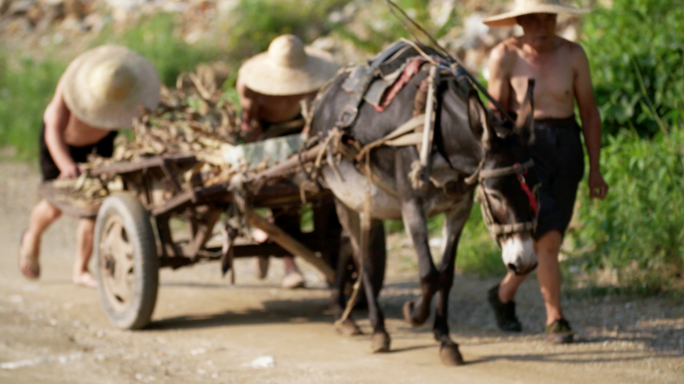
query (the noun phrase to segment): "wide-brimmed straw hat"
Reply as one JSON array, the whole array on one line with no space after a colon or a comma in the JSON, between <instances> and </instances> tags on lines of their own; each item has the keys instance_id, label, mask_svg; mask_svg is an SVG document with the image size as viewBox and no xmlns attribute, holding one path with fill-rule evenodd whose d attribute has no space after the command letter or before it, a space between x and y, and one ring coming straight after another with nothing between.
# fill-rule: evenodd
<instances>
[{"instance_id":1,"label":"wide-brimmed straw hat","mask_svg":"<svg viewBox=\"0 0 684 384\"><path fill-rule=\"evenodd\" d=\"M510 11L484 19L483 23L490 27L505 27L517 25L516 17L529 14L543 13L556 14L582 14L590 12L592 10L562 5L558 0L515 0L514 4Z\"/></svg>"},{"instance_id":2,"label":"wide-brimmed straw hat","mask_svg":"<svg viewBox=\"0 0 684 384\"><path fill-rule=\"evenodd\" d=\"M80 54L68 67L63 77L63 94L66 105L72 114L85 123L97 128L112 130L131 127L133 119L140 113L140 105L151 110L156 108L160 98L160 89L161 83L155 67L143 57L125 47L113 45L104 45Z\"/></svg>"},{"instance_id":3,"label":"wide-brimmed straw hat","mask_svg":"<svg viewBox=\"0 0 684 384\"><path fill-rule=\"evenodd\" d=\"M337 73L338 66L334 63L331 54L309 47L305 47L302 41L294 35L282 35L273 40L269 46L268 51L257 55L245 62L240 69L238 75L242 83L252 90L261 94L279 96L305 94L318 90Z\"/></svg>"}]
</instances>

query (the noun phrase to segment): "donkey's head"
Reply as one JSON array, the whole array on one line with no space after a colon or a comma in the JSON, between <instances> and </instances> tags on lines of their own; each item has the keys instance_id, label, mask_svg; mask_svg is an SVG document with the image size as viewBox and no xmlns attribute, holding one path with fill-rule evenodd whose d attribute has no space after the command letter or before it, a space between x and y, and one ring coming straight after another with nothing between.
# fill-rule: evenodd
<instances>
[{"instance_id":1,"label":"donkey's head","mask_svg":"<svg viewBox=\"0 0 684 384\"><path fill-rule=\"evenodd\" d=\"M476 96L471 97L469 107L471 127L479 138L483 149L483 158L480 165L479 178L480 184L477 190L477 197L481 205L485 222L490 232L501 247L503 260L508 269L517 274L527 274L537 266L537 258L534 248L532 234L536 227L539 205L536 192L539 182L535 172L531 168L533 163L526 147L534 141L533 118L533 98L534 80L530 79L526 99L515 123L492 123L496 119L490 118Z\"/></svg>"}]
</instances>

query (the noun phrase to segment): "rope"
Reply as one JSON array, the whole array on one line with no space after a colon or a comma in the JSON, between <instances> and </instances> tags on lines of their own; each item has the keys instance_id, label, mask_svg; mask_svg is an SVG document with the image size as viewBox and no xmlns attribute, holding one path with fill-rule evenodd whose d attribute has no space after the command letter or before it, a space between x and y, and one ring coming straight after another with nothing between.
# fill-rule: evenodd
<instances>
[{"instance_id":1,"label":"rope","mask_svg":"<svg viewBox=\"0 0 684 384\"><path fill-rule=\"evenodd\" d=\"M390 140L400 137L412 131L423 124L425 119L425 114L422 114L415 116L384 137L368 144L361 148L355 159L357 161L361 161L374 149L383 145Z\"/></svg>"},{"instance_id":2,"label":"rope","mask_svg":"<svg viewBox=\"0 0 684 384\"><path fill-rule=\"evenodd\" d=\"M534 161L531 159L526 162L522 164L517 163L512 166L500 168L484 170L481 170L479 176L480 180L490 178L500 177L515 174L523 174L527 170L534 166Z\"/></svg>"},{"instance_id":3,"label":"rope","mask_svg":"<svg viewBox=\"0 0 684 384\"><path fill-rule=\"evenodd\" d=\"M349 317L357 301L363 282L364 267L365 263L368 258L368 249L370 245L371 209L371 177L370 152L366 152L365 159L366 186L364 206L364 211L361 220L361 237L359 247L359 270L357 279L353 286L353 290L350 298L347 302L345 309L341 317L335 323L335 327L339 328Z\"/></svg>"}]
</instances>

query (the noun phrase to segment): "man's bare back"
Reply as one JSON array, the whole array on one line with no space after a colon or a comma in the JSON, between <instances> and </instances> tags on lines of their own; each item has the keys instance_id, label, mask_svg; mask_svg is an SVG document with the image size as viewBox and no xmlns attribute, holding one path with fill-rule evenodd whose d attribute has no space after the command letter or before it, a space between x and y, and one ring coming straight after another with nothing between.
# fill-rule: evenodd
<instances>
[{"instance_id":1,"label":"man's bare back","mask_svg":"<svg viewBox=\"0 0 684 384\"><path fill-rule=\"evenodd\" d=\"M55 93L44 114L44 121L47 127L51 128L54 126L56 130L61 132L61 137L64 143L70 146L79 147L87 146L97 143L112 131L91 126L81 121L73 114L69 110L64 100L63 87L63 81L61 78Z\"/></svg>"},{"instance_id":2,"label":"man's bare back","mask_svg":"<svg viewBox=\"0 0 684 384\"><path fill-rule=\"evenodd\" d=\"M101 141L105 137L111 133L111 130L106 130L94 127L91 126L81 121L72 114L71 114L64 132L64 140L67 145L75 147L82 147L95 144Z\"/></svg>"},{"instance_id":3,"label":"man's bare back","mask_svg":"<svg viewBox=\"0 0 684 384\"><path fill-rule=\"evenodd\" d=\"M68 108L64 99L64 90L63 79L60 80L52 100L46 109L44 114L45 134L45 141L50 152L51 156L61 172L60 177L66 178L75 177L78 173L78 169L69 153L68 147L82 147L95 144L99 142L112 132L111 131L94 127L78 119Z\"/></svg>"}]
</instances>

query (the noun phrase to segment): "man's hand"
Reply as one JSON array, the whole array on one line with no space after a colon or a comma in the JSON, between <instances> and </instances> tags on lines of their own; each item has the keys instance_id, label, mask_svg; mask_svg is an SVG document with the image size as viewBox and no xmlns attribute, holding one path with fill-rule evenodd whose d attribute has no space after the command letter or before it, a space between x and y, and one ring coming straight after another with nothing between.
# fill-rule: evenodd
<instances>
[{"instance_id":1,"label":"man's hand","mask_svg":"<svg viewBox=\"0 0 684 384\"><path fill-rule=\"evenodd\" d=\"M602 175L599 170L590 169L589 178L588 182L590 190L590 198L596 198L603 199L606 197L609 186L604 180Z\"/></svg>"},{"instance_id":2,"label":"man's hand","mask_svg":"<svg viewBox=\"0 0 684 384\"><path fill-rule=\"evenodd\" d=\"M67 166L62 169L60 169L60 173L58 177L58 179L69 179L78 177L80 174L80 170L78 166L74 163L71 163L71 164Z\"/></svg>"}]
</instances>

